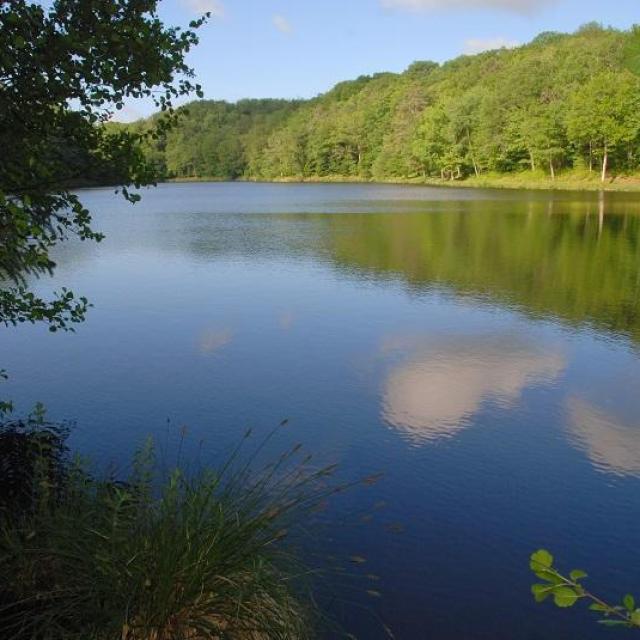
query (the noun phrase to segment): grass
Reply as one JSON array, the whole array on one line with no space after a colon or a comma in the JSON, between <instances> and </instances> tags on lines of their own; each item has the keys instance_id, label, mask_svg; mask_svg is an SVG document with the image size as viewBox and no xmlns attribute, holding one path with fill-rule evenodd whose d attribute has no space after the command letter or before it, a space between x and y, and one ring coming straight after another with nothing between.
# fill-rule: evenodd
<instances>
[{"instance_id":1,"label":"grass","mask_svg":"<svg viewBox=\"0 0 640 640\"><path fill-rule=\"evenodd\" d=\"M255 474L251 469L266 440L245 461L240 452L250 433L220 468L188 474L177 468L168 473L159 473L152 444L139 451L125 480L97 479L79 462L70 459L61 430L40 420L5 424L0 433L3 481L8 479L0 495L0 559L4 576L0 591L0 636L5 640L221 640L304 639L313 637L317 614L304 587L309 573L282 544L291 529L330 494L343 490L332 481L333 467L314 470L297 445Z\"/></svg>"},{"instance_id":2,"label":"grass","mask_svg":"<svg viewBox=\"0 0 640 640\"><path fill-rule=\"evenodd\" d=\"M640 175L609 176L603 184L598 172L575 169L559 173L554 181L542 171L523 171L509 174L489 173L457 180L443 180L439 178L424 178L420 176L403 178L376 179L359 176L342 176L338 175L318 176L286 176L272 180L264 179L242 178L237 181L287 183L361 183L421 185L447 187L552 190L577 191L620 191L635 192L640 191ZM168 182L225 182L220 178L197 177L199 178L172 178Z\"/></svg>"},{"instance_id":3,"label":"grass","mask_svg":"<svg viewBox=\"0 0 640 640\"><path fill-rule=\"evenodd\" d=\"M586 170L577 169L560 173L553 179L542 171L526 171L510 174L504 174L492 173L475 177L470 177L461 182L453 181L452 185L482 188L527 189L586 191L640 191L640 176L636 175L626 176L609 176L603 183L597 171L590 172Z\"/></svg>"}]
</instances>

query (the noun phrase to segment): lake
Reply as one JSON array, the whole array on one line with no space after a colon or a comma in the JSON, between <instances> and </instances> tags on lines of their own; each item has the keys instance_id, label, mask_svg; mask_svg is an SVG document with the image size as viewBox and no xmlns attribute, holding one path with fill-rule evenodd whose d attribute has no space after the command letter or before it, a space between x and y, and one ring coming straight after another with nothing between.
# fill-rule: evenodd
<instances>
[{"instance_id":1,"label":"lake","mask_svg":"<svg viewBox=\"0 0 640 640\"><path fill-rule=\"evenodd\" d=\"M322 462L337 462L344 481L384 471L377 486L354 489L330 504L317 535L310 534L309 559L330 553L340 560L356 554L367 561L352 571L380 576L373 586L361 575L334 576L323 588L338 594L323 605L360 639L386 638L386 624L399 640L603 638L612 636L582 606L568 612L532 602L528 554L540 547L551 549L563 569L585 568L593 591L614 599L640 588L640 244L640 195L525 192L364 185L166 184L145 192L134 208L108 188L80 192L107 237L101 244L70 242L57 252L57 275L34 284L42 293L66 285L95 304L76 334L49 334L43 326L6 329L0 334L1 365L11 376L1 390L23 413L41 400L51 418L76 422L70 444L102 464L122 465L150 433L172 452L178 428L188 427L183 455L213 462L236 444L248 425L263 434L286 417L291 422L271 445L274 454L298 440Z\"/></svg>"}]
</instances>

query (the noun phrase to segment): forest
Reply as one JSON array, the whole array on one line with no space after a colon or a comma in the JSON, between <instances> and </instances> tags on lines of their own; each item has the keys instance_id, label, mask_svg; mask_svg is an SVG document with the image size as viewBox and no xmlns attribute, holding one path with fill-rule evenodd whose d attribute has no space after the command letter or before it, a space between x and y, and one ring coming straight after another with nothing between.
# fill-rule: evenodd
<instances>
[{"instance_id":1,"label":"forest","mask_svg":"<svg viewBox=\"0 0 640 640\"><path fill-rule=\"evenodd\" d=\"M637 68L640 55L640 26L626 32L589 23L572 34L545 32L524 46L462 56L442 64L426 61L413 62L403 73L380 73L337 84L333 89L310 100L241 100L236 103L208 100L195 101L182 108L182 124L146 146L145 153L166 178L265 179L428 179L459 180L467 177L524 172L549 179L572 172L602 178L632 174L640 169L640 79ZM129 125L136 133L150 127L158 115Z\"/></svg>"}]
</instances>

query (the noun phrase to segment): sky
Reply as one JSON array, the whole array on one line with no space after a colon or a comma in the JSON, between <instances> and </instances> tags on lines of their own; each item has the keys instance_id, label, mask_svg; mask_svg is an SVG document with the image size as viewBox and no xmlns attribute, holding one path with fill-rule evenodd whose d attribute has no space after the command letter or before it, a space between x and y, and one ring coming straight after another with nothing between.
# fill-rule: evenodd
<instances>
[{"instance_id":1,"label":"sky","mask_svg":"<svg viewBox=\"0 0 640 640\"><path fill-rule=\"evenodd\" d=\"M161 0L160 15L167 24L184 25L204 11L211 11L213 17L200 31L201 43L188 57L207 98L234 101L243 98L309 98L328 90L338 82L382 71L402 72L414 60L445 61L461 54L526 43L544 30L571 32L590 20L625 29L640 21L640 0L446 0ZM154 111L149 103L129 103L117 118L130 121Z\"/></svg>"}]
</instances>

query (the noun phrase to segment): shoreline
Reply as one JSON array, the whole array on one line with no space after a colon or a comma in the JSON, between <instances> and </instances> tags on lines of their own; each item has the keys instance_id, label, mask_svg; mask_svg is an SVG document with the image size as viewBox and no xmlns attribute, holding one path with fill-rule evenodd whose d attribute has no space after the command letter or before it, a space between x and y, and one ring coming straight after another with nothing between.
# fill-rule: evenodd
<instances>
[{"instance_id":1,"label":"shoreline","mask_svg":"<svg viewBox=\"0 0 640 640\"><path fill-rule=\"evenodd\" d=\"M472 177L461 180L443 180L436 178L399 178L377 179L354 176L287 176L274 179L245 177L236 178L206 177L182 177L165 179L164 183L219 182L247 182L271 184L373 184L382 185L386 184L454 188L518 190L596 192L600 191L615 192L640 193L640 176L620 176L608 179L603 185L599 178L586 176L559 177L555 179L528 177L521 175L498 175L494 174L483 177Z\"/></svg>"}]
</instances>

